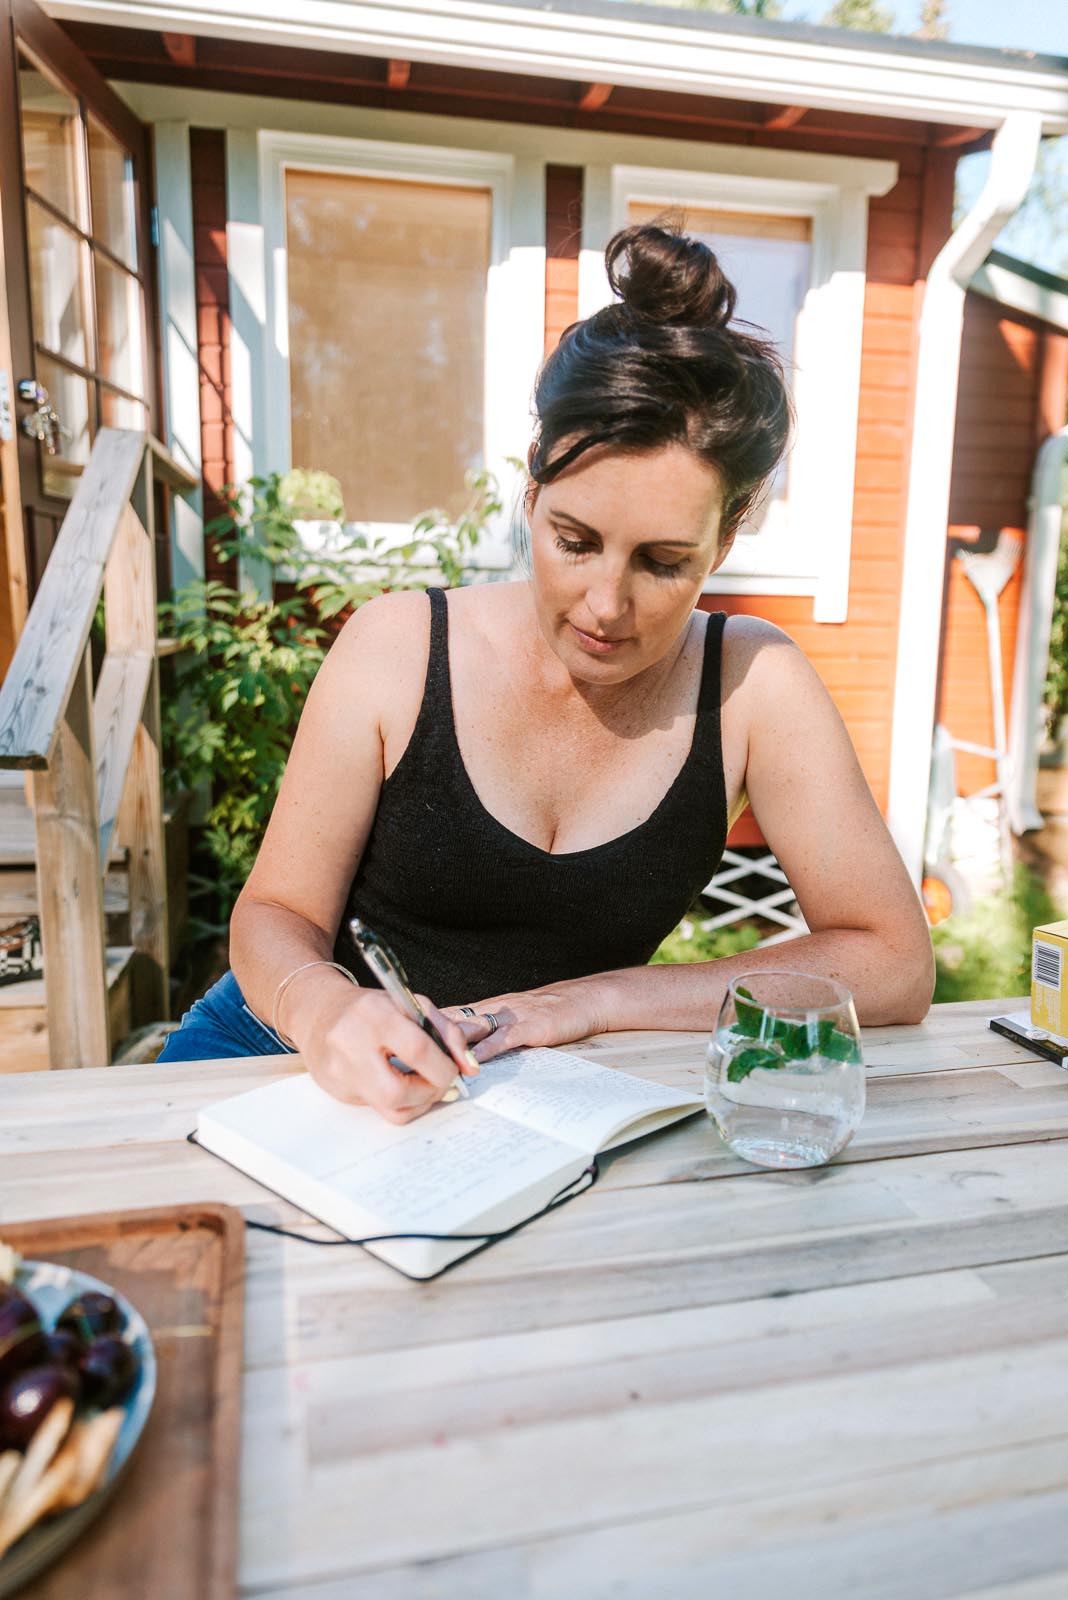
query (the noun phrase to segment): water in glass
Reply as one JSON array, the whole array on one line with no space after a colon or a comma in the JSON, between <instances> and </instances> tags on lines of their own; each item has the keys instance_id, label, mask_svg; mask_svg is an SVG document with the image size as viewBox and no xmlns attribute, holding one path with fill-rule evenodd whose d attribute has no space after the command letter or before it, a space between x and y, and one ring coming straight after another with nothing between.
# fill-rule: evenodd
<instances>
[{"instance_id":1,"label":"water in glass","mask_svg":"<svg viewBox=\"0 0 1068 1600\"><path fill-rule=\"evenodd\" d=\"M757 1165L781 1169L821 1165L844 1149L860 1124L865 1106L865 1081L859 1029L850 991L835 981L811 975L770 971L742 974L730 983L707 1055L705 1089L706 1107L722 1138L736 1155Z\"/></svg>"}]
</instances>

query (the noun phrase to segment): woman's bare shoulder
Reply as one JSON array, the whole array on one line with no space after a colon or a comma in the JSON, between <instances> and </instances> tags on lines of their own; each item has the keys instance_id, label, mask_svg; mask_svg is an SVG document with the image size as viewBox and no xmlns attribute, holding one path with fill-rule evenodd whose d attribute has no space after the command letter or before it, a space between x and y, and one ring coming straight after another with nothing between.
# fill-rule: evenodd
<instances>
[{"instance_id":1,"label":"woman's bare shoulder","mask_svg":"<svg viewBox=\"0 0 1068 1600\"><path fill-rule=\"evenodd\" d=\"M725 698L752 685L759 678L761 688L780 680L784 676L812 670L801 650L784 630L761 618L745 615L729 615L724 628L722 651L722 691Z\"/></svg>"}]
</instances>

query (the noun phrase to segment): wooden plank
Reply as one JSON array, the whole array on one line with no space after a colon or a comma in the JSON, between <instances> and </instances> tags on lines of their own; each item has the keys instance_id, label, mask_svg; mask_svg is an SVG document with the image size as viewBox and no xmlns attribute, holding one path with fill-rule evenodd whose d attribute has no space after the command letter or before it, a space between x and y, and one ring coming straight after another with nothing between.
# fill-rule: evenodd
<instances>
[{"instance_id":1,"label":"wooden plank","mask_svg":"<svg viewBox=\"0 0 1068 1600\"><path fill-rule=\"evenodd\" d=\"M108 652L102 665L94 699L94 726L99 804L99 846L102 872L107 865L116 823L154 666L153 656L143 653L118 654Z\"/></svg>"},{"instance_id":2,"label":"wooden plank","mask_svg":"<svg viewBox=\"0 0 1068 1600\"><path fill-rule=\"evenodd\" d=\"M8 674L0 690L0 767L45 770L53 754L64 709L78 679L108 555L122 508L132 489L145 450L143 434L106 428L100 430L46 567Z\"/></svg>"},{"instance_id":3,"label":"wooden plank","mask_svg":"<svg viewBox=\"0 0 1068 1600\"><path fill-rule=\"evenodd\" d=\"M109 648L136 652L149 663L144 693L137 698L139 717L129 749L115 831L117 844L127 855L131 937L135 950L131 979L134 1024L138 1026L169 1018L169 921L162 788L162 746L158 660L156 654L156 599L151 478L147 460L133 491L134 504L123 515L105 576L105 612Z\"/></svg>"},{"instance_id":4,"label":"wooden plank","mask_svg":"<svg viewBox=\"0 0 1068 1600\"><path fill-rule=\"evenodd\" d=\"M154 475L171 489L184 496L200 488L200 480L177 461L162 442L151 434L147 441L152 457Z\"/></svg>"},{"instance_id":5,"label":"wooden plank","mask_svg":"<svg viewBox=\"0 0 1068 1600\"><path fill-rule=\"evenodd\" d=\"M104 914L97 811L96 766L93 749L91 667L88 649L83 650L81 670L65 703L47 772L35 772L33 780L42 943L45 962L50 1052L53 1068L97 1066L110 1060L106 998Z\"/></svg>"}]
</instances>

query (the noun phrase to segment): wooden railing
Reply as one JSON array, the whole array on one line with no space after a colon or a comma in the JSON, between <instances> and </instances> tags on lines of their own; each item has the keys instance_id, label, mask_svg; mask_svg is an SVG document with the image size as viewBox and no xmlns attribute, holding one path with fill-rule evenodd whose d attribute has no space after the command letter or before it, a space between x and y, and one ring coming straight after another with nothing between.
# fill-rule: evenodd
<instances>
[{"instance_id":1,"label":"wooden railing","mask_svg":"<svg viewBox=\"0 0 1068 1600\"><path fill-rule=\"evenodd\" d=\"M151 437L132 431L101 429L47 564L0 693L0 768L28 769L36 837L36 864L51 1066L105 1065L110 1059L103 883L108 864L124 854L127 860L132 957L131 986L143 1014L163 1020L168 1014L169 951L161 769L154 546L153 474L184 494L196 484ZM94 695L89 636L101 594L105 601L106 648Z\"/></svg>"}]
</instances>

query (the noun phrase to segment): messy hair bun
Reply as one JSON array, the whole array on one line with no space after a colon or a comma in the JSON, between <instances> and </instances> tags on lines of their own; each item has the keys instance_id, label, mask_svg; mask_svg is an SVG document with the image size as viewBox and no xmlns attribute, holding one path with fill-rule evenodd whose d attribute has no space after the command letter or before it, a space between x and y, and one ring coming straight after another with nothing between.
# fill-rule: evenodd
<instances>
[{"instance_id":1,"label":"messy hair bun","mask_svg":"<svg viewBox=\"0 0 1068 1600\"><path fill-rule=\"evenodd\" d=\"M733 318L737 292L722 271L714 253L702 241L685 235L681 229L681 218L665 217L664 224L635 225L618 232L608 244L605 260L609 284L631 314L657 324L678 322L725 328Z\"/></svg>"},{"instance_id":2,"label":"messy hair bun","mask_svg":"<svg viewBox=\"0 0 1068 1600\"><path fill-rule=\"evenodd\" d=\"M633 452L679 443L718 470L723 486L722 536L733 534L782 458L789 436L791 409L782 362L772 342L758 330L734 320L736 293L709 247L684 233L679 219L667 217L621 230L608 242L605 259L609 282L619 299L567 330L539 373L534 397L537 428L530 470L534 485L548 484L589 449L601 446Z\"/></svg>"}]
</instances>

